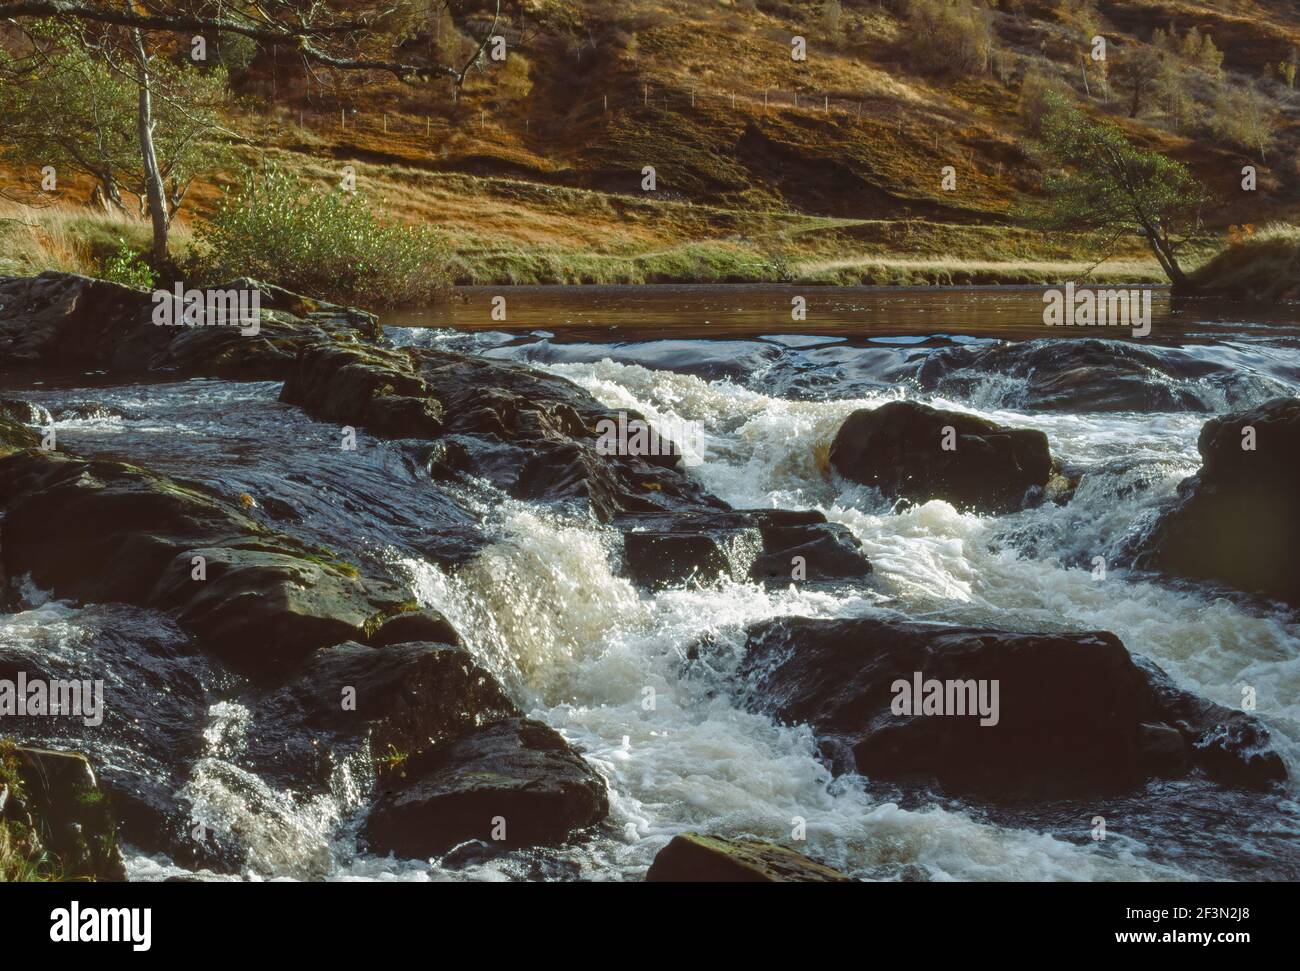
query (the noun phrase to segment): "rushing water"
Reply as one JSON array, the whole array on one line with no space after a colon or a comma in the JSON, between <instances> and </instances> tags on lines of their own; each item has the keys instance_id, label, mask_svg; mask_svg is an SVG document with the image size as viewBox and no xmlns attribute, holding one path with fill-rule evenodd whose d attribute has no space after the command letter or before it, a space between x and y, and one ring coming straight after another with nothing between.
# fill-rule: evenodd
<instances>
[{"instance_id":1,"label":"rushing water","mask_svg":"<svg viewBox=\"0 0 1300 971\"><path fill-rule=\"evenodd\" d=\"M1036 408L1031 374L992 370L1002 338L1046 336L1028 328L1038 296L992 291L908 299L827 291L829 307L869 306L871 326L853 333L850 318L776 326L750 316L706 340L717 310L688 303L677 324L643 309L649 329L610 331L586 304L565 313L549 294L520 313L525 331L389 327L395 343L432 345L528 362L579 384L608 407L637 409L653 420L701 421L706 431L704 463L690 470L709 489L737 507L816 508L857 534L876 569L870 583L816 590L779 590L732 582L645 594L617 575L617 533L505 498L485 486L432 484L399 443L366 440L355 453L337 449L338 430L277 402L278 383L187 382L69 389L39 385L10 390L55 412L60 444L73 452L119 456L280 511L281 527L378 565L446 615L525 708L567 736L611 784L611 813L593 840L484 860L401 861L357 855L354 826L370 780L343 774L327 797L277 791L237 765L248 715L213 683L204 750L187 785L200 817L248 846L247 877L399 879L637 879L672 835L686 830L787 839L796 819L806 820L809 852L860 877L886 880L1300 878L1300 811L1294 782L1280 795L1237 794L1189 781L1153 783L1130 799L1046 806L1015 814L832 775L818 760L811 731L741 709L727 689L744 627L781 614L832 616L878 611L1028 630L1110 629L1192 691L1236 707L1242 683L1256 686L1262 716L1294 779L1300 768L1300 618L1290 611L1202 585L1173 584L1115 569L1095 580L1093 558L1111 557L1198 464L1196 436L1208 416L1300 389L1295 325L1233 327L1233 313L1163 315L1150 341L1093 333L1141 347L1152 359L1144 374L1177 408ZM910 396L1046 432L1056 456L1085 473L1073 501L998 517L964 514L939 501L895 513L868 489L834 480L824 465L829 442L848 413ZM179 636L167 618L134 608L69 607L28 589L24 611L0 619L0 638L75 663L109 637L173 644ZM132 876L155 879L178 871L170 861L134 854ZM710 665L684 664L688 649L706 635L724 647ZM936 354L973 354L935 378L925 365ZM746 298L789 308L787 291L760 289ZM1090 840L1091 818L1111 819L1106 842ZM101 761L139 759L124 747L105 746ZM986 315L995 303L1010 326Z\"/></svg>"}]
</instances>

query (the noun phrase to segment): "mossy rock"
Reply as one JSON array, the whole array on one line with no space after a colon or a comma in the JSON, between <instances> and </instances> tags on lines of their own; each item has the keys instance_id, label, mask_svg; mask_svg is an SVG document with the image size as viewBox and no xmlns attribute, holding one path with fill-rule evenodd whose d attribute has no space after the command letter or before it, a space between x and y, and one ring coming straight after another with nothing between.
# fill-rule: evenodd
<instances>
[{"instance_id":1,"label":"mossy rock","mask_svg":"<svg viewBox=\"0 0 1300 971\"><path fill-rule=\"evenodd\" d=\"M76 880L121 881L126 879L113 811L86 757L76 753L24 747L0 741L0 845L0 878L24 880Z\"/></svg>"},{"instance_id":2,"label":"mossy rock","mask_svg":"<svg viewBox=\"0 0 1300 971\"><path fill-rule=\"evenodd\" d=\"M729 839L695 833L686 833L675 837L656 857L646 876L648 882L848 882L851 878L840 872L790 849L770 842L753 839Z\"/></svg>"}]
</instances>

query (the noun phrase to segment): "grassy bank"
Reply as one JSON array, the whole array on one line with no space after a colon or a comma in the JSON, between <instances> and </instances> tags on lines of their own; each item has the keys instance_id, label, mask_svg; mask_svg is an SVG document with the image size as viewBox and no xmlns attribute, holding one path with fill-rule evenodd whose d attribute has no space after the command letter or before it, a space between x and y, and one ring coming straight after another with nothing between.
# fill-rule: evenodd
<instances>
[{"instance_id":1,"label":"grassy bank","mask_svg":"<svg viewBox=\"0 0 1300 971\"><path fill-rule=\"evenodd\" d=\"M1081 241L1042 238L1015 227L954 225L921 221L859 221L819 219L797 215L699 211L702 207L662 202L651 214L646 203L583 190L558 190L556 194L588 198L515 198L508 203L512 214L499 231L487 232L477 217L509 191L499 181L448 176L425 188L378 180L386 209L422 215L442 229L451 279L459 285L636 285L678 283L773 283L915 285L1030 284L1087 278L1096 282L1163 283L1158 266L1135 246L1130 255L1094 267ZM123 245L142 259L149 246L149 224L124 215L68 205L34 209L10 205L0 208L0 275L32 275L48 268L103 277ZM178 224L172 251L183 258L192 241L189 226ZM571 205L585 209L581 218L566 218ZM444 181L458 182L461 192L449 194ZM711 232L699 224L712 219Z\"/></svg>"},{"instance_id":2,"label":"grassy bank","mask_svg":"<svg viewBox=\"0 0 1300 971\"><path fill-rule=\"evenodd\" d=\"M108 276L110 264L124 248L141 259L149 249L150 229L147 222L115 210L111 212L72 205L26 206L0 200L0 274L19 276L33 275L50 269L96 276ZM188 245L190 234L186 223L178 218L173 224L173 238L180 247Z\"/></svg>"},{"instance_id":3,"label":"grassy bank","mask_svg":"<svg viewBox=\"0 0 1300 971\"><path fill-rule=\"evenodd\" d=\"M1191 286L1195 293L1264 302L1276 302L1284 300L1300 300L1300 227L1281 224L1274 224L1226 248L1190 275Z\"/></svg>"}]
</instances>

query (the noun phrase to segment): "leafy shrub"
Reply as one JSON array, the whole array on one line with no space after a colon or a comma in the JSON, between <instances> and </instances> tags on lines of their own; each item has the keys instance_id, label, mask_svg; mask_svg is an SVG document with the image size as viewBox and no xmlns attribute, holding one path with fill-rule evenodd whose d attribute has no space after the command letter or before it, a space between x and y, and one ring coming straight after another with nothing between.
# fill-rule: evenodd
<instances>
[{"instance_id":1,"label":"leafy shrub","mask_svg":"<svg viewBox=\"0 0 1300 971\"><path fill-rule=\"evenodd\" d=\"M1066 83L1036 66L1026 72L1020 89L1019 112L1029 132L1036 136L1041 133L1044 120L1049 113L1073 101L1073 93Z\"/></svg>"},{"instance_id":2,"label":"leafy shrub","mask_svg":"<svg viewBox=\"0 0 1300 971\"><path fill-rule=\"evenodd\" d=\"M381 219L362 194L313 186L275 164L260 171L243 170L234 188L226 191L211 218L197 230L192 265L199 275L216 280L245 275L322 299L368 307L426 304L443 296L449 287L447 247L432 229Z\"/></svg>"},{"instance_id":3,"label":"leafy shrub","mask_svg":"<svg viewBox=\"0 0 1300 971\"><path fill-rule=\"evenodd\" d=\"M100 277L109 281L141 289L153 289L157 279L156 273L136 250L123 238L119 238L117 248L109 258L101 262L99 269Z\"/></svg>"},{"instance_id":4,"label":"leafy shrub","mask_svg":"<svg viewBox=\"0 0 1300 971\"><path fill-rule=\"evenodd\" d=\"M1258 151L1263 160L1277 125L1277 113L1264 94L1254 88L1234 89L1224 88L1216 96L1209 127L1214 138L1223 144L1251 151Z\"/></svg>"},{"instance_id":5,"label":"leafy shrub","mask_svg":"<svg viewBox=\"0 0 1300 971\"><path fill-rule=\"evenodd\" d=\"M988 69L994 45L989 13L966 0L912 0L909 6L909 38L907 44L911 61L916 68L927 73L966 75L981 73Z\"/></svg>"}]
</instances>

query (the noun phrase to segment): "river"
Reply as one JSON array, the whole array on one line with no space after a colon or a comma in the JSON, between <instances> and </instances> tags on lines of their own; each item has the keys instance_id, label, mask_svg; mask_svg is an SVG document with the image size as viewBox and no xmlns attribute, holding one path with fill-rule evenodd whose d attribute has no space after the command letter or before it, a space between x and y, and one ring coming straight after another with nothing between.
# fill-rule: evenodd
<instances>
[{"instance_id":1,"label":"river","mask_svg":"<svg viewBox=\"0 0 1300 971\"><path fill-rule=\"evenodd\" d=\"M372 440L341 461L336 429L278 401L278 382L195 381L79 387L7 379L5 390L53 411L61 447L86 455L110 455L294 510L282 528L380 566L450 618L481 662L500 677L524 709L562 732L610 782L611 812L592 840L486 859L400 860L357 853L356 828L367 780L343 780L327 798L278 790L238 766L246 715L231 700L216 701L186 788L200 818L248 847L244 877L403 880L638 879L672 835L689 830L786 840L796 820L805 820L809 853L860 878L897 880L1300 879L1300 619L1290 610L1203 585L1174 583L1113 568L1098 580L1096 557L1108 562L1198 464L1196 435L1211 415L1300 391L1300 308L1264 314L1223 306L1175 307L1158 291L1151 336L1139 340L1116 328L1045 329L1040 291L678 287L666 288L471 288L440 309L384 316L390 340L525 362L575 382L608 407L637 409L653 422L696 421L704 427L704 459L690 474L734 507L816 508L857 535L875 570L869 583L786 591L731 581L646 594L618 575L618 534L587 519L566 518L475 484L430 483L395 442ZM1196 693L1236 708L1248 683L1293 779L1281 793L1232 793L1187 780L1157 781L1126 798L1001 810L828 772L807 726L785 725L737 705L728 688L745 626L781 614L848 616L876 611L1022 630L1110 630ZM1072 501L999 516L964 514L939 501L895 511L876 494L827 473L825 450L848 414L903 396L1046 432L1058 459L1089 471ZM139 608L65 605L29 588L22 611L0 617L0 638L31 652L58 653L72 666L108 638L177 638L168 618ZM1085 382L1041 383L1076 364L1078 341L1118 363L1113 382L1095 369ZM154 880L184 872L169 859L128 852L131 877ZM703 637L725 647L708 666L685 661ZM107 742L95 758L129 760L136 756ZM1105 842L1090 838L1095 815L1110 820ZM492 319L492 297L506 297L506 320ZM806 318L791 319L792 300L806 298Z\"/></svg>"}]
</instances>

